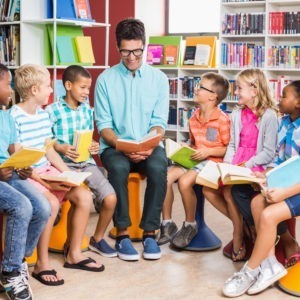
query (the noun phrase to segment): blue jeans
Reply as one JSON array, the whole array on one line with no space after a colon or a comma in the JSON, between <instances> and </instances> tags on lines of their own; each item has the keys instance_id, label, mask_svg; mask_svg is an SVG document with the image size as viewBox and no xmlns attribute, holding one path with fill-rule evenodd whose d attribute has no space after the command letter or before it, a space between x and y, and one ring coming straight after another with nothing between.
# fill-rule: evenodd
<instances>
[{"instance_id":1,"label":"blue jeans","mask_svg":"<svg viewBox=\"0 0 300 300\"><path fill-rule=\"evenodd\" d=\"M145 175L147 178L147 185L145 193L143 212L140 227L145 231L153 231L159 228L160 224L160 216L164 199L166 194L167 180L167 160L165 150L158 145L147 159L138 163L134 163L129 160L127 156L113 148L108 148L101 154L101 158L103 165L108 172L108 180L116 191L117 199L117 203L114 218L114 225L118 228L123 229L128 227L132 224L129 216L128 195L128 177L130 172L138 172Z\"/></svg>"},{"instance_id":2,"label":"blue jeans","mask_svg":"<svg viewBox=\"0 0 300 300\"><path fill-rule=\"evenodd\" d=\"M2 271L11 272L15 270L20 271L23 258L26 256L30 256L37 244L40 235L50 215L51 211L50 205L47 199L26 180L22 180L15 172L13 177L7 181L0 181L0 212L7 215L7 220L5 234L4 250L2 264Z\"/></svg>"}]
</instances>

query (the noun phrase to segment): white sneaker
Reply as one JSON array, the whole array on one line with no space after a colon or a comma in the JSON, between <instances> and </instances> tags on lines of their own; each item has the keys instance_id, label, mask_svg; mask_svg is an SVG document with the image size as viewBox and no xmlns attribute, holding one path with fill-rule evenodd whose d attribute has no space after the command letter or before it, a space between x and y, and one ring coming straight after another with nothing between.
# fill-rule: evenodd
<instances>
[{"instance_id":1,"label":"white sneaker","mask_svg":"<svg viewBox=\"0 0 300 300\"><path fill-rule=\"evenodd\" d=\"M250 295L256 294L264 290L270 286L278 280L287 274L287 270L285 269L283 265L278 262L275 256L266 259L262 262L260 272L256 281L248 290L247 293Z\"/></svg>"},{"instance_id":2,"label":"white sneaker","mask_svg":"<svg viewBox=\"0 0 300 300\"><path fill-rule=\"evenodd\" d=\"M226 281L223 287L223 294L228 297L237 297L242 295L253 285L256 280L256 276L251 272L250 273L248 268L247 267L247 262L240 271L236 273Z\"/></svg>"}]
</instances>

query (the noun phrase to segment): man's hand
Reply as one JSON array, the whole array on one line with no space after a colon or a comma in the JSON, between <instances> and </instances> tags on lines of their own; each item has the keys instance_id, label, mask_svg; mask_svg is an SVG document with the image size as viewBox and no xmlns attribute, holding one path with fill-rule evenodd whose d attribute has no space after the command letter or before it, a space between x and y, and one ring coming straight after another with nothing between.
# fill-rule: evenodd
<instances>
[{"instance_id":1,"label":"man's hand","mask_svg":"<svg viewBox=\"0 0 300 300\"><path fill-rule=\"evenodd\" d=\"M11 167L7 167L9 168L0 168L0 180L2 181L6 181L10 179L13 175L13 173L14 169Z\"/></svg>"},{"instance_id":2,"label":"man's hand","mask_svg":"<svg viewBox=\"0 0 300 300\"><path fill-rule=\"evenodd\" d=\"M29 168L17 169L16 171L20 178L22 179L26 179L30 177L31 177L33 170L31 167L27 167Z\"/></svg>"},{"instance_id":3,"label":"man's hand","mask_svg":"<svg viewBox=\"0 0 300 300\"><path fill-rule=\"evenodd\" d=\"M92 143L91 147L89 149L89 153L90 151L91 155L97 155L99 152L100 148L100 144L97 142L93 140Z\"/></svg>"},{"instance_id":4,"label":"man's hand","mask_svg":"<svg viewBox=\"0 0 300 300\"><path fill-rule=\"evenodd\" d=\"M141 161L145 160L152 154L153 150L154 149L149 149L151 150L144 151L133 153L124 153L132 162L137 163L141 162Z\"/></svg>"}]
</instances>

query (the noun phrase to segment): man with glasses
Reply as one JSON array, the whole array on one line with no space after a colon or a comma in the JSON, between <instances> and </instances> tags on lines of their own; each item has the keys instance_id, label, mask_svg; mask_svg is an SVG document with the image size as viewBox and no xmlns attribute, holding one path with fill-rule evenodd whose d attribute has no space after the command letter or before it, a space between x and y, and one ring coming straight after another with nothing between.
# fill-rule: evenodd
<instances>
[{"instance_id":1,"label":"man with glasses","mask_svg":"<svg viewBox=\"0 0 300 300\"><path fill-rule=\"evenodd\" d=\"M127 187L129 172L139 172L147 176L147 187L145 193L143 213L140 226L143 230L143 244L144 248L143 255L144 259L159 259L162 255L155 239L155 230L159 229L162 206L166 191L167 169L167 160L164 149L160 146L155 147L147 151L131 153L120 152L115 149L117 139L140 140L151 131L155 131L163 136L167 123L169 107L169 89L168 80L165 74L159 70L143 63L143 54L145 46L145 33L144 24L138 19L125 19L116 26L116 34L117 46L121 59L120 63L104 71L97 79L95 90L95 119L98 130L101 135L100 146L101 144L100 155L102 162L108 173L108 178L117 193L117 205L114 217L114 224L117 229L116 248L119 258L125 260L139 260L139 254L133 246L130 240L127 228L131 225L128 206L128 191Z\"/></svg>"}]
</instances>

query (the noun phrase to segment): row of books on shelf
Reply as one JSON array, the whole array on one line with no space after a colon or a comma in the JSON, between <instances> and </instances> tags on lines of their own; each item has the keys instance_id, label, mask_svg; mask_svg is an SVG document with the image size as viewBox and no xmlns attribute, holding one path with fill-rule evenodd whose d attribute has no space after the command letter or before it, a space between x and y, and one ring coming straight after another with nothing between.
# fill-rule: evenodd
<instances>
[{"instance_id":1,"label":"row of books on shelf","mask_svg":"<svg viewBox=\"0 0 300 300\"><path fill-rule=\"evenodd\" d=\"M221 60L220 64L222 67L233 68L256 67L260 68L264 67L265 63L265 48L264 46L253 43L233 42L235 43L221 43Z\"/></svg>"},{"instance_id":2,"label":"row of books on shelf","mask_svg":"<svg viewBox=\"0 0 300 300\"><path fill-rule=\"evenodd\" d=\"M0 20L3 22L16 21L20 20L20 0L0 0Z\"/></svg>"},{"instance_id":3,"label":"row of books on shelf","mask_svg":"<svg viewBox=\"0 0 300 300\"><path fill-rule=\"evenodd\" d=\"M272 34L296 34L300 33L300 11L296 12L297 11L290 11L286 12L270 12L269 15L269 33Z\"/></svg>"},{"instance_id":4,"label":"row of books on shelf","mask_svg":"<svg viewBox=\"0 0 300 300\"><path fill-rule=\"evenodd\" d=\"M243 35L260 34L264 34L265 30L265 13L258 12L256 13L225 13L224 18L222 25L222 33L230 35Z\"/></svg>"},{"instance_id":5,"label":"row of books on shelf","mask_svg":"<svg viewBox=\"0 0 300 300\"><path fill-rule=\"evenodd\" d=\"M79 19L84 21L95 22L95 21L92 17L89 0L55 0L47 0L47 18L52 18L54 17L53 12L53 1L56 1L56 18L61 19Z\"/></svg>"},{"instance_id":6,"label":"row of books on shelf","mask_svg":"<svg viewBox=\"0 0 300 300\"><path fill-rule=\"evenodd\" d=\"M74 64L91 65L95 64L95 59L92 44L92 40L90 36L84 36L82 28L77 26L76 27L61 25L57 25L56 28L57 35L56 36L56 50L57 54L56 61L57 59L57 64L62 65ZM49 45L51 45L52 52L54 52L53 41L54 37L53 32L53 25L46 25L48 33L49 41ZM50 65L52 62L49 62Z\"/></svg>"},{"instance_id":7,"label":"row of books on shelf","mask_svg":"<svg viewBox=\"0 0 300 300\"><path fill-rule=\"evenodd\" d=\"M7 66L14 66L19 65L20 59L20 30L19 26L1 26L0 29L0 63L1 63Z\"/></svg>"},{"instance_id":8,"label":"row of books on shelf","mask_svg":"<svg viewBox=\"0 0 300 300\"><path fill-rule=\"evenodd\" d=\"M287 45L275 46L275 45L268 49L267 58L267 67L286 68L293 68L300 69L300 45Z\"/></svg>"}]
</instances>

